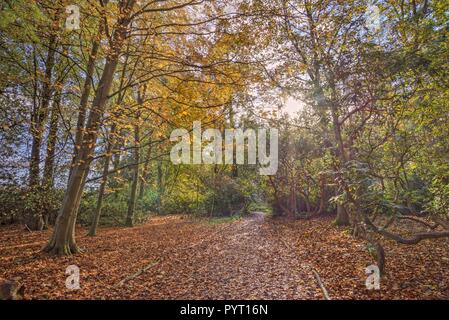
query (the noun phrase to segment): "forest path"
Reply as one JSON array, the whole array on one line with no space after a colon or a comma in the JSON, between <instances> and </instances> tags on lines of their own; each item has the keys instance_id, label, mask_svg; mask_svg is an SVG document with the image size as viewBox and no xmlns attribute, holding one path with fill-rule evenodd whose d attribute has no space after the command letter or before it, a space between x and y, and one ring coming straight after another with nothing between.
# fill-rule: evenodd
<instances>
[{"instance_id":1,"label":"forest path","mask_svg":"<svg viewBox=\"0 0 449 320\"><path fill-rule=\"evenodd\" d=\"M128 290L134 287L144 293L141 298L203 299L318 299L322 297L311 269L299 259L294 249L279 240L278 230L270 223L265 222L265 214L256 212L241 220L225 226L220 230L192 245L169 254L156 266L152 267L150 272L145 272L127 283ZM176 282L176 290L173 289Z\"/></svg>"},{"instance_id":2,"label":"forest path","mask_svg":"<svg viewBox=\"0 0 449 320\"><path fill-rule=\"evenodd\" d=\"M26 288L26 299L324 299L323 292L319 286L313 270L317 272L332 299L412 299L421 298L446 299L449 295L449 240L424 241L414 247L400 246L392 242L384 242L388 257L386 275L381 284L381 291L370 291L365 288L365 267L375 262L369 255L363 242L354 238L343 228L336 228L332 223L332 217L307 220L295 220L273 219L260 213L253 214L240 220L195 219L188 216L174 215L153 217L145 223L131 228L101 227L94 238L86 236L87 230L81 227L77 227L77 240L84 253L66 257L55 257L41 252L41 248L50 238L52 231L30 232L19 226L0 226L0 278L12 279L19 278ZM78 266L80 271L80 290L70 290L66 288L66 268L72 265Z\"/></svg>"}]
</instances>

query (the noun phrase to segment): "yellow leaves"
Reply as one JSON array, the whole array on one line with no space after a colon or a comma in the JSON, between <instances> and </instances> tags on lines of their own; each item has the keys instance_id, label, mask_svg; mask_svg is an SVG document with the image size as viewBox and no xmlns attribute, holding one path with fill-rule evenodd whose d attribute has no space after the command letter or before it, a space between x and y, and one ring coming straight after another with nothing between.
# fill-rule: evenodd
<instances>
[{"instance_id":1,"label":"yellow leaves","mask_svg":"<svg viewBox=\"0 0 449 320\"><path fill-rule=\"evenodd\" d=\"M296 68L295 70L294 66L290 65L288 65L286 71L289 76L293 76L296 72Z\"/></svg>"}]
</instances>

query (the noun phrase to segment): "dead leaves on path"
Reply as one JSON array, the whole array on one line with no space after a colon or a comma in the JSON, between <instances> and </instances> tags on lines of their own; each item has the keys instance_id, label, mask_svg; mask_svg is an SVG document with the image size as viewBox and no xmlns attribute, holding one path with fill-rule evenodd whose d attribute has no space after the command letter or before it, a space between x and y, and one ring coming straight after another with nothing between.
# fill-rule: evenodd
<instances>
[{"instance_id":1,"label":"dead leaves on path","mask_svg":"<svg viewBox=\"0 0 449 320\"><path fill-rule=\"evenodd\" d=\"M332 226L330 219L295 221L248 219L215 225L178 216L154 217L147 224L128 229L124 228L101 228L95 238L85 237L85 229L77 229L79 243L85 252L71 257L51 257L39 251L50 235L50 231L30 233L17 226L0 228L0 277L11 279L18 278L25 285L28 299L275 299L324 299L323 293L311 268L315 269L332 299L449 299L449 240L424 241L414 247L387 242L385 246L387 257L386 275L381 281L381 291L368 291L365 286L365 267L373 263L373 259L368 253L363 242L353 238L344 230ZM65 289L66 267L74 264L79 266L81 274L81 289L76 291Z\"/></svg>"}]
</instances>

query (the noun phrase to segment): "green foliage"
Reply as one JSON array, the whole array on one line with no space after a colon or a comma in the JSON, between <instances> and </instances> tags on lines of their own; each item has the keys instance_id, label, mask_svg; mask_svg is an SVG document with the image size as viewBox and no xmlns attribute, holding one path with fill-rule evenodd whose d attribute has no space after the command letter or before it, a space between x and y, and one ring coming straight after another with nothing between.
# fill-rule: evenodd
<instances>
[{"instance_id":1,"label":"green foliage","mask_svg":"<svg viewBox=\"0 0 449 320\"><path fill-rule=\"evenodd\" d=\"M35 219L43 218L45 221L48 217L50 223L54 223L63 197L63 190L48 190L38 187L39 188L30 189L14 187L2 187L0 190L0 205L2 208L0 219L0 223L7 223L16 222L25 223L30 226L35 223Z\"/></svg>"},{"instance_id":2,"label":"green foliage","mask_svg":"<svg viewBox=\"0 0 449 320\"><path fill-rule=\"evenodd\" d=\"M239 185L237 181L228 176L220 176L219 182L215 182L210 185L210 190L206 194L204 205L206 209L211 215L220 216L230 216L238 214L243 214L247 212L247 206L249 202L249 198L245 194L241 185Z\"/></svg>"},{"instance_id":3,"label":"green foliage","mask_svg":"<svg viewBox=\"0 0 449 320\"><path fill-rule=\"evenodd\" d=\"M430 212L434 214L439 215L443 217L449 217L449 181L446 177L446 181L435 177L432 181L432 185L430 188L431 195L431 199L427 205L426 204L426 209Z\"/></svg>"}]
</instances>

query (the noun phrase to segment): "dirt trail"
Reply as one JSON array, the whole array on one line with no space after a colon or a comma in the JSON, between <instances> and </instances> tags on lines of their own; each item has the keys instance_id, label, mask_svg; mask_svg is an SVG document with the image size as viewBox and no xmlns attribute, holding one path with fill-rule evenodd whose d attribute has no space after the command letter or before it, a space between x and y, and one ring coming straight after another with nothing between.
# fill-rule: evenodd
<instances>
[{"instance_id":1,"label":"dirt trail","mask_svg":"<svg viewBox=\"0 0 449 320\"><path fill-rule=\"evenodd\" d=\"M0 227L0 278L12 279L18 277L25 286L27 299L324 299L323 291L318 284L314 270L319 274L332 299L411 299L422 298L445 299L449 298L449 248L447 240L425 241L411 248L390 242L385 243L387 255L387 273L381 284L381 291L368 291L365 286L365 267L375 262L369 255L363 242L353 238L346 230L332 226L332 218L290 221L267 218L261 213L255 213L243 219L218 223L205 219L198 220L183 216L154 217L145 224L130 228L100 228L96 238L87 237L85 228L77 228L77 239L84 252L70 257L53 257L39 251L50 237L51 230L40 232L29 232L18 226ZM72 291L65 288L66 269L70 264L79 266L81 274L81 290Z\"/></svg>"},{"instance_id":2,"label":"dirt trail","mask_svg":"<svg viewBox=\"0 0 449 320\"><path fill-rule=\"evenodd\" d=\"M313 275L297 257L295 253L274 237L273 231L264 221L264 215L260 213L255 213L250 216L236 223L202 242L193 251L176 252L152 270L129 282L128 286L148 293L142 298L203 299L320 299L321 297ZM178 283L179 289L174 292L172 283Z\"/></svg>"}]
</instances>

